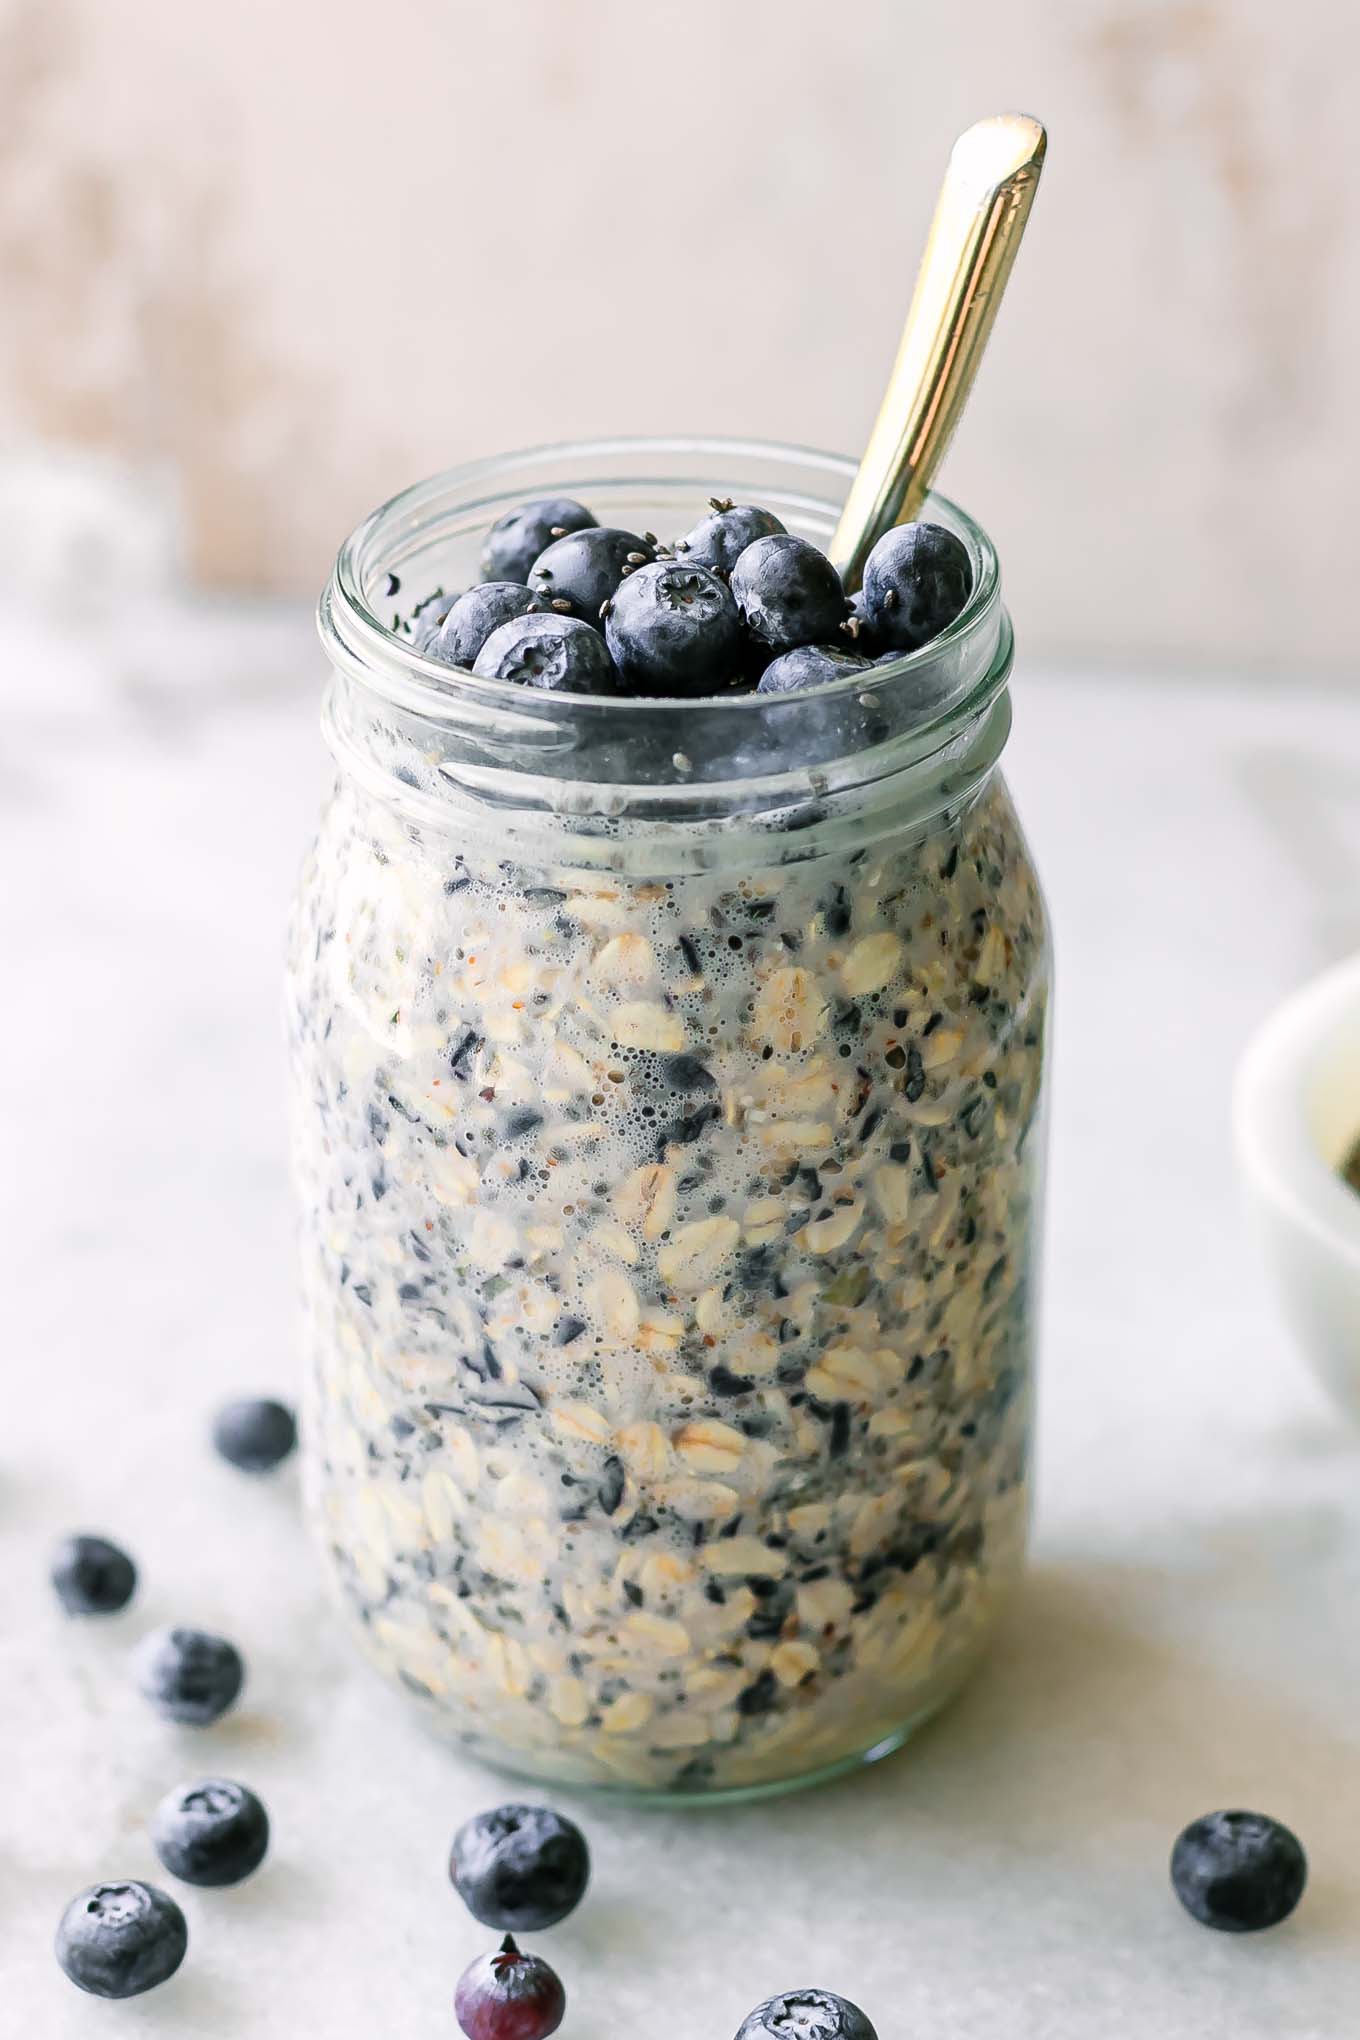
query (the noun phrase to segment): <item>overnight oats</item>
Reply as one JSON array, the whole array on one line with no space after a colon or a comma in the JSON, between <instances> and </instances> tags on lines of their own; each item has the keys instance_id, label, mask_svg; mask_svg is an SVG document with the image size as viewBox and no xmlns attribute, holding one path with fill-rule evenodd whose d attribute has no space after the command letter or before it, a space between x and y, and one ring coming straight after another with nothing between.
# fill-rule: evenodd
<instances>
[{"instance_id":1,"label":"overnight oats","mask_svg":"<svg viewBox=\"0 0 1360 2040\"><path fill-rule=\"evenodd\" d=\"M306 1434L310 1502L340 1602L369 1656L470 1753L541 1778L681 1796L769 1790L895 1747L974 1665L1017 1578L1024 1546L1041 1182L1048 947L1042 896L996 762L1007 731L1011 639L989 542L942 499L886 542L852 605L815 562L850 469L828 458L668 442L524 457L425 483L376 514L343 551L321 612L334 670L326 727L340 767L295 910L289 991L310 1379ZM450 603L478 575L493 592Z\"/></svg>"}]
</instances>

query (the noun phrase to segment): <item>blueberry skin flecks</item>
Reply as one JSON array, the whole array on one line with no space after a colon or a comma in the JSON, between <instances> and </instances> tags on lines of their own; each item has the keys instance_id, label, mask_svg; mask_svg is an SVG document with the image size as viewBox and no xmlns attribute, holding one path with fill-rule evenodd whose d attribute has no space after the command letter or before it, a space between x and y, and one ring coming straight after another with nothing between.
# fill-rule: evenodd
<instances>
[{"instance_id":1,"label":"blueberry skin flecks","mask_svg":"<svg viewBox=\"0 0 1360 2040\"><path fill-rule=\"evenodd\" d=\"M287 1405L269 1398L247 1398L224 1405L214 1419L212 1434L213 1445L219 1456L239 1470L255 1474L270 1472L294 1453L297 1443L297 1425L294 1413Z\"/></svg>"},{"instance_id":2,"label":"blueberry skin flecks","mask_svg":"<svg viewBox=\"0 0 1360 2040\"><path fill-rule=\"evenodd\" d=\"M205 1726L215 1721L234 1704L244 1684L245 1670L241 1655L229 1641L206 1632L185 1628L168 1628L147 1636L137 1655L137 1679L144 1698L164 1717L186 1726Z\"/></svg>"},{"instance_id":3,"label":"blueberry skin flecks","mask_svg":"<svg viewBox=\"0 0 1360 2040\"><path fill-rule=\"evenodd\" d=\"M178 1788L163 1799L150 1821L150 1839L163 1866L180 1880L201 1888L218 1888L238 1884L255 1871L267 1853L270 1831L268 1815L257 1795L235 1781L213 1778Z\"/></svg>"},{"instance_id":4,"label":"blueberry skin flecks","mask_svg":"<svg viewBox=\"0 0 1360 2040\"><path fill-rule=\"evenodd\" d=\"M756 642L777 653L799 646L834 641L849 609L838 574L825 555L807 541L786 533L758 539L742 552L731 571L731 589L745 625Z\"/></svg>"},{"instance_id":5,"label":"blueberry skin flecks","mask_svg":"<svg viewBox=\"0 0 1360 2040\"><path fill-rule=\"evenodd\" d=\"M971 569L967 551L959 539L939 525L919 522L893 528L876 543L865 564L862 595L864 616L880 648L902 652L917 649L942 632L964 608L971 591Z\"/></svg>"},{"instance_id":6,"label":"blueberry skin flecks","mask_svg":"<svg viewBox=\"0 0 1360 2040\"><path fill-rule=\"evenodd\" d=\"M676 555L688 564L699 565L726 576L730 574L741 553L758 538L783 534L786 528L774 514L756 506L721 504L714 498L713 509L676 545Z\"/></svg>"},{"instance_id":7,"label":"blueberry skin flecks","mask_svg":"<svg viewBox=\"0 0 1360 2040\"><path fill-rule=\"evenodd\" d=\"M587 1889L590 1872L589 1849L578 1826L551 1808L522 1804L508 1804L474 1817L459 1829L452 1846L449 1867L450 1880L474 1917L484 1925L510 1932L535 1932L556 1925L576 1908Z\"/></svg>"},{"instance_id":8,"label":"blueberry skin flecks","mask_svg":"<svg viewBox=\"0 0 1360 2040\"><path fill-rule=\"evenodd\" d=\"M654 548L648 539L615 527L598 527L571 533L548 546L533 565L527 583L544 602L594 625L601 624L604 605L615 593L626 575L654 558Z\"/></svg>"},{"instance_id":9,"label":"blueberry skin flecks","mask_svg":"<svg viewBox=\"0 0 1360 2040\"><path fill-rule=\"evenodd\" d=\"M65 1538L54 1553L51 1569L52 1585L67 1614L80 1617L118 1613L128 1605L136 1591L137 1573L133 1561L120 1547L99 1536L80 1534Z\"/></svg>"},{"instance_id":10,"label":"blueberry skin flecks","mask_svg":"<svg viewBox=\"0 0 1360 2040\"><path fill-rule=\"evenodd\" d=\"M577 617L549 612L527 615L498 627L489 637L474 662L473 674L546 690L611 696L619 692L618 676L601 633Z\"/></svg>"},{"instance_id":11,"label":"blueberry skin flecks","mask_svg":"<svg viewBox=\"0 0 1360 2040\"><path fill-rule=\"evenodd\" d=\"M707 569L684 562L661 560L641 567L621 584L610 606L605 627L606 643L627 689L634 693L651 695L717 693L737 672L742 650L741 622L732 596L723 580Z\"/></svg>"},{"instance_id":12,"label":"blueberry skin flecks","mask_svg":"<svg viewBox=\"0 0 1360 2040\"><path fill-rule=\"evenodd\" d=\"M1239 1933L1258 1931L1279 1924L1293 1912L1304 1892L1308 1865L1302 1845L1286 1826L1267 1816L1247 1811L1217 1811L1192 1822L1176 1840L1171 1859L1171 1880L1177 1896L1188 1912L1201 1923L1221 1931Z\"/></svg>"},{"instance_id":13,"label":"blueberry skin flecks","mask_svg":"<svg viewBox=\"0 0 1360 2040\"><path fill-rule=\"evenodd\" d=\"M490 527L480 556L480 572L483 582L504 581L525 583L536 560L556 536L596 526L595 516L575 499L549 498L527 502L504 514Z\"/></svg>"},{"instance_id":14,"label":"blueberry skin flecks","mask_svg":"<svg viewBox=\"0 0 1360 2040\"><path fill-rule=\"evenodd\" d=\"M841 1996L815 1989L804 1989L772 1997L749 2014L739 2029L735 2040L877 2040L876 2030L861 2008Z\"/></svg>"},{"instance_id":15,"label":"blueberry skin flecks","mask_svg":"<svg viewBox=\"0 0 1360 2040\"><path fill-rule=\"evenodd\" d=\"M55 1944L56 1959L69 1980L88 1993L111 2000L137 1996L166 1981L179 1969L187 1949L187 1925L178 1904L159 1888L137 1881L97 1884L73 1899L59 1922Z\"/></svg>"},{"instance_id":16,"label":"blueberry skin flecks","mask_svg":"<svg viewBox=\"0 0 1360 2040\"><path fill-rule=\"evenodd\" d=\"M543 608L542 600L522 583L507 581L482 582L454 602L441 626L426 648L426 656L456 667L471 668L488 637L500 625Z\"/></svg>"},{"instance_id":17,"label":"blueberry skin flecks","mask_svg":"<svg viewBox=\"0 0 1360 2040\"><path fill-rule=\"evenodd\" d=\"M542 1958L520 1951L511 1935L507 1935L497 1953L477 1959L462 1973L455 1990L455 2015L468 2040L544 2040L559 2028L565 2011L565 1994L559 1978Z\"/></svg>"},{"instance_id":18,"label":"blueberry skin flecks","mask_svg":"<svg viewBox=\"0 0 1360 2040\"><path fill-rule=\"evenodd\" d=\"M778 656L764 669L756 692L767 694L791 693L824 685L853 673L870 670L872 662L863 656L834 647L818 646L800 646Z\"/></svg>"}]
</instances>

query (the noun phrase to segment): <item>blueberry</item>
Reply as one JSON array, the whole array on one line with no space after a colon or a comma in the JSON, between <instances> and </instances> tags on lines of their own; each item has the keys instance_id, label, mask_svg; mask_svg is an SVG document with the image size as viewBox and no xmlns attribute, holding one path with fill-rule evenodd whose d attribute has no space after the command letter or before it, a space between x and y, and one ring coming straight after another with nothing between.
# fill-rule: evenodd
<instances>
[{"instance_id":1,"label":"blueberry","mask_svg":"<svg viewBox=\"0 0 1360 2040\"><path fill-rule=\"evenodd\" d=\"M965 606L972 585L968 553L960 540L940 526L919 521L893 528L876 543L866 561L863 580L863 613L875 637L884 648L903 652L922 646L946 628Z\"/></svg>"},{"instance_id":2,"label":"blueberry","mask_svg":"<svg viewBox=\"0 0 1360 2040\"><path fill-rule=\"evenodd\" d=\"M239 1883L257 1869L267 1853L270 1829L267 1813L257 1795L234 1781L212 1778L175 1789L158 1805L150 1824L150 1839L163 1866L180 1880L199 1887L223 1887Z\"/></svg>"},{"instance_id":3,"label":"blueberry","mask_svg":"<svg viewBox=\"0 0 1360 2040\"><path fill-rule=\"evenodd\" d=\"M481 551L480 572L482 581L509 581L524 584L535 561L557 536L597 525L593 514L573 498L549 498L530 501L506 513L491 526Z\"/></svg>"},{"instance_id":4,"label":"blueberry","mask_svg":"<svg viewBox=\"0 0 1360 2040\"><path fill-rule=\"evenodd\" d=\"M754 640L776 652L834 639L847 614L847 603L836 569L814 545L793 535L781 534L757 539L741 553L731 572L731 588L743 619Z\"/></svg>"},{"instance_id":5,"label":"blueberry","mask_svg":"<svg viewBox=\"0 0 1360 2040\"><path fill-rule=\"evenodd\" d=\"M1178 1837L1171 1857L1171 1880L1177 1896L1192 1916L1206 1926L1229 1932L1250 1932L1276 1925L1291 1914L1302 1896L1307 1876L1306 1856L1291 1830L1267 1816L1247 1811L1218 1811L1194 1821Z\"/></svg>"},{"instance_id":6,"label":"blueberry","mask_svg":"<svg viewBox=\"0 0 1360 2040\"><path fill-rule=\"evenodd\" d=\"M618 679L601 633L577 618L552 612L525 616L497 627L483 646L472 667L475 674L548 690L601 695L618 693Z\"/></svg>"},{"instance_id":7,"label":"blueberry","mask_svg":"<svg viewBox=\"0 0 1360 2040\"><path fill-rule=\"evenodd\" d=\"M541 1958L522 1953L508 1934L497 1953L477 1959L464 1971L455 1989L455 2014L468 2040L545 2040L559 2028L565 2011L565 1994L557 1975Z\"/></svg>"},{"instance_id":8,"label":"blueberry","mask_svg":"<svg viewBox=\"0 0 1360 2040\"><path fill-rule=\"evenodd\" d=\"M823 685L851 673L869 670L872 662L863 656L836 647L816 646L799 646L776 657L765 669L758 684L757 692L767 694L783 694Z\"/></svg>"},{"instance_id":9,"label":"blueberry","mask_svg":"<svg viewBox=\"0 0 1360 2040\"><path fill-rule=\"evenodd\" d=\"M424 598L411 610L409 643L415 651L423 652L436 634L452 606L459 598L460 591L447 592L439 590Z\"/></svg>"},{"instance_id":10,"label":"blueberry","mask_svg":"<svg viewBox=\"0 0 1360 2040\"><path fill-rule=\"evenodd\" d=\"M62 1541L54 1554L51 1570L52 1584L66 1612L74 1616L110 1614L123 1610L134 1596L137 1578L135 1564L122 1549L100 1536L75 1534Z\"/></svg>"},{"instance_id":11,"label":"blueberry","mask_svg":"<svg viewBox=\"0 0 1360 2040\"><path fill-rule=\"evenodd\" d=\"M729 500L712 498L712 513L701 520L678 544L676 550L686 564L699 565L726 576L730 574L741 552L758 538L782 534L786 528L772 512L753 506L735 505Z\"/></svg>"},{"instance_id":12,"label":"blueberry","mask_svg":"<svg viewBox=\"0 0 1360 2040\"><path fill-rule=\"evenodd\" d=\"M168 1980L180 1967L187 1949L187 1928L181 1909L165 1892L143 1882L97 1884L75 1898L65 1910L57 1930L55 1949L57 1961L69 1980L88 1993L111 2000L137 1996Z\"/></svg>"},{"instance_id":13,"label":"blueberry","mask_svg":"<svg viewBox=\"0 0 1360 2040\"><path fill-rule=\"evenodd\" d=\"M205 1632L184 1628L169 1628L154 1633L144 1640L137 1657L138 1682L143 1696L164 1716L184 1725L203 1726L214 1722L233 1705L243 1687L245 1672L240 1654L229 1641Z\"/></svg>"},{"instance_id":14,"label":"blueberry","mask_svg":"<svg viewBox=\"0 0 1360 2040\"><path fill-rule=\"evenodd\" d=\"M614 595L625 575L655 558L651 541L619 528L599 527L571 533L547 546L535 562L527 579L531 588L554 607L594 624L601 622L604 603Z\"/></svg>"},{"instance_id":15,"label":"blueberry","mask_svg":"<svg viewBox=\"0 0 1360 2040\"><path fill-rule=\"evenodd\" d=\"M751 2012L741 2026L735 2040L878 2040L875 2029L863 2011L847 1999L814 1988L774 1996Z\"/></svg>"},{"instance_id":16,"label":"blueberry","mask_svg":"<svg viewBox=\"0 0 1360 2040\"><path fill-rule=\"evenodd\" d=\"M539 599L521 583L509 581L487 581L470 590L452 604L442 625L426 647L426 656L457 667L470 668L490 633L502 624L544 607Z\"/></svg>"},{"instance_id":17,"label":"blueberry","mask_svg":"<svg viewBox=\"0 0 1360 2040\"><path fill-rule=\"evenodd\" d=\"M297 1425L292 1409L278 1401L260 1398L240 1400L224 1405L215 1416L212 1431L213 1446L222 1458L240 1470L252 1473L264 1473L272 1470L292 1454L297 1445Z\"/></svg>"},{"instance_id":18,"label":"blueberry","mask_svg":"<svg viewBox=\"0 0 1360 2040\"><path fill-rule=\"evenodd\" d=\"M733 676L741 656L742 631L735 603L725 583L705 568L663 559L641 567L621 583L609 609L605 630L607 644L625 684L636 694L718 693Z\"/></svg>"},{"instance_id":19,"label":"blueberry","mask_svg":"<svg viewBox=\"0 0 1360 2040\"><path fill-rule=\"evenodd\" d=\"M586 1840L573 1822L549 1808L510 1803L468 1820L455 1835L449 1866L451 1881L475 1918L485 1925L508 1931L534 1932L556 1924L574 1910L584 1894L591 1870Z\"/></svg>"}]
</instances>

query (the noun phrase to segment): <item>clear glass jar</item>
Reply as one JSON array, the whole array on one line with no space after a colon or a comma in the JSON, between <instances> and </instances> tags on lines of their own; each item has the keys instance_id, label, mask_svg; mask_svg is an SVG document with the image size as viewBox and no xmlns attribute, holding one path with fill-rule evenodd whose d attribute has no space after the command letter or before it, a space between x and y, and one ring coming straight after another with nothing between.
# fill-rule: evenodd
<instances>
[{"instance_id":1,"label":"clear glass jar","mask_svg":"<svg viewBox=\"0 0 1360 2040\"><path fill-rule=\"evenodd\" d=\"M961 618L924 650L814 693L673 703L566 698L452 672L414 654L395 615L435 589L469 584L486 524L525 497L570 493L625 529L683 532L713 493L769 506L794 530L825 542L852 470L830 457L723 442L647 441L552 449L465 468L404 493L369 519L342 548L319 615L334 670L324 720L339 774L303 875L291 946L290 1002L310 1385L306 1443L310 1502L340 1601L367 1653L470 1753L532 1777L680 1798L772 1791L892 1750L965 1679L1016 1580L1025 1541L1049 953L1043 899L997 763L1008 729L1012 639L990 541L943 498L928 506L970 549L975 589Z\"/></svg>"}]
</instances>

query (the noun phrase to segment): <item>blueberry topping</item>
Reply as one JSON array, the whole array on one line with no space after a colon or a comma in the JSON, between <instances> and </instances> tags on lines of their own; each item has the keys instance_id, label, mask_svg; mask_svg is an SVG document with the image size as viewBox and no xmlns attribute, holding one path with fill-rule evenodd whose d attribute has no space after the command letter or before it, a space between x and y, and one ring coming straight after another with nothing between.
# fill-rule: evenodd
<instances>
[{"instance_id":1,"label":"blueberry topping","mask_svg":"<svg viewBox=\"0 0 1360 2040\"><path fill-rule=\"evenodd\" d=\"M847 614L847 603L837 571L817 548L797 536L782 534L758 539L743 551L732 570L731 588L744 622L755 641L777 652L834 639Z\"/></svg>"},{"instance_id":2,"label":"blueberry topping","mask_svg":"<svg viewBox=\"0 0 1360 2040\"><path fill-rule=\"evenodd\" d=\"M137 1656L138 1684L143 1695L164 1717L184 1725L205 1726L219 1718L234 1704L244 1683L244 1664L238 1651L229 1641L205 1632L184 1628L169 1628L154 1633L145 1640Z\"/></svg>"},{"instance_id":3,"label":"blueberry topping","mask_svg":"<svg viewBox=\"0 0 1360 2040\"><path fill-rule=\"evenodd\" d=\"M455 2015L468 2040L545 2040L560 2026L565 2010L565 1992L554 1971L541 1958L522 1953L508 1933L497 1953L477 1959L464 1971L455 1990Z\"/></svg>"},{"instance_id":4,"label":"blueberry topping","mask_svg":"<svg viewBox=\"0 0 1360 2040\"><path fill-rule=\"evenodd\" d=\"M530 501L504 514L490 529L482 549L480 567L482 581L527 582L530 570L541 553L559 536L595 526L596 520L590 511L574 499L552 498Z\"/></svg>"},{"instance_id":5,"label":"blueberry topping","mask_svg":"<svg viewBox=\"0 0 1360 2040\"><path fill-rule=\"evenodd\" d=\"M295 1416L289 1407L275 1400L261 1398L240 1400L223 1406L214 1419L212 1438L215 1449L222 1458L240 1470L257 1474L271 1471L293 1453L297 1444L297 1428Z\"/></svg>"},{"instance_id":6,"label":"blueberry topping","mask_svg":"<svg viewBox=\"0 0 1360 2040\"><path fill-rule=\"evenodd\" d=\"M426 647L426 656L457 667L471 668L490 633L501 625L543 607L541 600L521 583L510 581L490 581L479 584L455 601L438 631Z\"/></svg>"},{"instance_id":7,"label":"blueberry topping","mask_svg":"<svg viewBox=\"0 0 1360 2040\"><path fill-rule=\"evenodd\" d=\"M725 583L705 568L675 561L662 560L643 566L622 582L609 608L605 629L607 644L626 686L638 694L716 693L735 675L741 653L741 628L736 605Z\"/></svg>"},{"instance_id":8,"label":"blueberry topping","mask_svg":"<svg viewBox=\"0 0 1360 2040\"><path fill-rule=\"evenodd\" d=\"M56 1959L69 1980L90 1994L109 1999L122 1999L142 1994L167 1980L179 1969L187 1949L187 1928L181 1909L165 1892L143 1882L96 1884L70 1902L58 1926L55 1945Z\"/></svg>"},{"instance_id":9,"label":"blueberry topping","mask_svg":"<svg viewBox=\"0 0 1360 2040\"><path fill-rule=\"evenodd\" d=\"M458 599L460 591L446 592L439 589L414 606L410 619L410 644L415 651L423 652L437 633L449 611Z\"/></svg>"},{"instance_id":10,"label":"blueberry topping","mask_svg":"<svg viewBox=\"0 0 1360 2040\"><path fill-rule=\"evenodd\" d=\"M971 570L967 552L961 541L941 526L919 521L891 529L877 542L866 560L863 581L863 614L880 646L899 652L914 650L939 634L963 610L971 589Z\"/></svg>"},{"instance_id":11,"label":"blueberry topping","mask_svg":"<svg viewBox=\"0 0 1360 2040\"><path fill-rule=\"evenodd\" d=\"M599 631L574 616L550 612L528 615L500 626L489 636L474 662L473 672L478 675L552 691L607 695L618 693L618 680L604 640Z\"/></svg>"},{"instance_id":12,"label":"blueberry topping","mask_svg":"<svg viewBox=\"0 0 1360 2040\"><path fill-rule=\"evenodd\" d=\"M535 1932L556 1924L574 1910L584 1894L591 1869L586 1841L576 1825L550 1808L510 1803L472 1818L459 1829L453 1844L449 1865L451 1881L474 1917L484 1925L507 1931Z\"/></svg>"},{"instance_id":13,"label":"blueberry topping","mask_svg":"<svg viewBox=\"0 0 1360 2040\"><path fill-rule=\"evenodd\" d=\"M1277 1925L1293 1912L1303 1893L1307 1875L1306 1857L1300 1843L1289 1829L1270 1817L1247 1811L1217 1811L1194 1821L1178 1837L1171 1858L1171 1882L1178 1898L1192 1916L1205 1925L1225 1932L1251 1932Z\"/></svg>"},{"instance_id":14,"label":"blueberry topping","mask_svg":"<svg viewBox=\"0 0 1360 2040\"><path fill-rule=\"evenodd\" d=\"M270 1832L267 1812L258 1797L245 1786L229 1780L213 1778L175 1789L158 1805L150 1824L150 1839L163 1866L180 1880L199 1887L223 1887L239 1883L257 1869L267 1853Z\"/></svg>"},{"instance_id":15,"label":"blueberry topping","mask_svg":"<svg viewBox=\"0 0 1360 2040\"><path fill-rule=\"evenodd\" d=\"M753 506L737 505L716 498L711 500L712 512L700 521L676 547L677 554L686 564L699 565L726 576L730 574L741 553L758 538L782 534L786 528L772 512Z\"/></svg>"},{"instance_id":16,"label":"blueberry topping","mask_svg":"<svg viewBox=\"0 0 1360 2040\"><path fill-rule=\"evenodd\" d=\"M739 2030L735 2040L877 2040L877 2032L865 2014L849 2000L821 1990L807 1989L772 1997L749 2014Z\"/></svg>"},{"instance_id":17,"label":"blueberry topping","mask_svg":"<svg viewBox=\"0 0 1360 2040\"><path fill-rule=\"evenodd\" d=\"M648 539L618 528L596 527L583 531L575 531L547 546L535 562L527 579L531 589L560 613L574 615L592 624L601 623L604 605L616 592L625 577L654 559L654 547Z\"/></svg>"},{"instance_id":18,"label":"blueberry topping","mask_svg":"<svg viewBox=\"0 0 1360 2040\"><path fill-rule=\"evenodd\" d=\"M117 1613L128 1605L135 1591L137 1576L133 1560L119 1547L100 1536L76 1535L64 1539L54 1554L51 1572L52 1584L65 1611L73 1617Z\"/></svg>"},{"instance_id":19,"label":"blueberry topping","mask_svg":"<svg viewBox=\"0 0 1360 2040\"><path fill-rule=\"evenodd\" d=\"M769 694L795 692L823 685L851 673L869 670L873 662L855 653L835 647L809 646L796 647L776 657L765 669L758 684L757 692Z\"/></svg>"}]
</instances>

